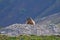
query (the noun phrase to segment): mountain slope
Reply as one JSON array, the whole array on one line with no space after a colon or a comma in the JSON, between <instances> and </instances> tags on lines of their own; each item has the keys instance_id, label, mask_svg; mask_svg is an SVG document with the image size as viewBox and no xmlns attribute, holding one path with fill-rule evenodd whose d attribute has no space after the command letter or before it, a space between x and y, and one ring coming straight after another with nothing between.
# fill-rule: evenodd
<instances>
[{"instance_id":1,"label":"mountain slope","mask_svg":"<svg viewBox=\"0 0 60 40\"><path fill-rule=\"evenodd\" d=\"M50 24L59 24L60 22L60 12L52 15L50 15L42 18L38 17L37 16L36 23L41 24L49 25Z\"/></svg>"}]
</instances>

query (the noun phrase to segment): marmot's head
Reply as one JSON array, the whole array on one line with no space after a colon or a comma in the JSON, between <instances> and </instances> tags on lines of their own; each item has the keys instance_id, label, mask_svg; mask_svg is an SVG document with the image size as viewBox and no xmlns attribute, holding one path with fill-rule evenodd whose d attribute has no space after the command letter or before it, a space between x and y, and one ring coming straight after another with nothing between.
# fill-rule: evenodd
<instances>
[{"instance_id":1,"label":"marmot's head","mask_svg":"<svg viewBox=\"0 0 60 40\"><path fill-rule=\"evenodd\" d=\"M35 21L30 17L28 18L27 19L26 23L28 24L35 25Z\"/></svg>"}]
</instances>

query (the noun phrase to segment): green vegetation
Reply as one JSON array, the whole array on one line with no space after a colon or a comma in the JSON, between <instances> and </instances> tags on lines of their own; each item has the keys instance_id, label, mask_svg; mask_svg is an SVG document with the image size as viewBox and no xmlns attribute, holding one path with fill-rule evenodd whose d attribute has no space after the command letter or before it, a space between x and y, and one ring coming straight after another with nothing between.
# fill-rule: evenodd
<instances>
[{"instance_id":1,"label":"green vegetation","mask_svg":"<svg viewBox=\"0 0 60 40\"><path fill-rule=\"evenodd\" d=\"M17 37L11 37L4 35L0 35L0 40L60 40L60 37L58 36L38 36L32 35L28 36L26 35L21 35Z\"/></svg>"}]
</instances>

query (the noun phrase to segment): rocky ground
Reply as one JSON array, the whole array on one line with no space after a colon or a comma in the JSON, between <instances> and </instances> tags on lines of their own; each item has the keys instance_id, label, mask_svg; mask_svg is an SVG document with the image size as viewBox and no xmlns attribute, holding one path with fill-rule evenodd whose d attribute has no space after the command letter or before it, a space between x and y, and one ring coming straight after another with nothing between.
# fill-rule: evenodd
<instances>
[{"instance_id":1,"label":"rocky ground","mask_svg":"<svg viewBox=\"0 0 60 40\"><path fill-rule=\"evenodd\" d=\"M59 32L60 28L56 25L52 24L48 25L41 25L37 24L35 25L23 24L14 24L9 26L8 26L4 28L0 29L0 33L5 35L12 36L16 36L25 34L26 35L39 35L37 36L44 35L59 35L60 34L60 30Z\"/></svg>"}]
</instances>

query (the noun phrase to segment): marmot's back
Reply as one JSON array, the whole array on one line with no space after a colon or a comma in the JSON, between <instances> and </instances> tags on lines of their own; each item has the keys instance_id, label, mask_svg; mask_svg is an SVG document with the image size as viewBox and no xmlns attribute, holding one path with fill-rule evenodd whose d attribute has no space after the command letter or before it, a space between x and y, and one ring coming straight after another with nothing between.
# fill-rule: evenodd
<instances>
[{"instance_id":1,"label":"marmot's back","mask_svg":"<svg viewBox=\"0 0 60 40\"><path fill-rule=\"evenodd\" d=\"M35 21L31 18L28 18L26 22L28 24L35 25Z\"/></svg>"}]
</instances>

